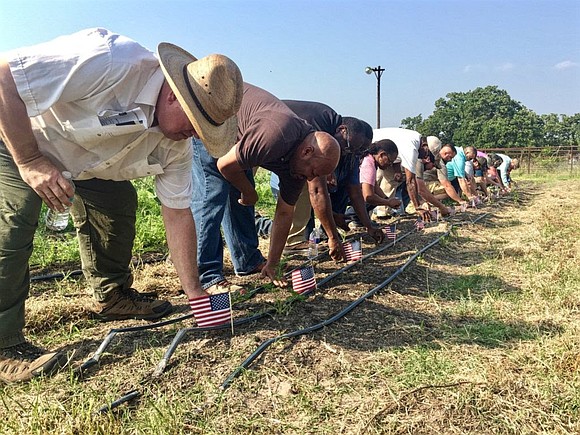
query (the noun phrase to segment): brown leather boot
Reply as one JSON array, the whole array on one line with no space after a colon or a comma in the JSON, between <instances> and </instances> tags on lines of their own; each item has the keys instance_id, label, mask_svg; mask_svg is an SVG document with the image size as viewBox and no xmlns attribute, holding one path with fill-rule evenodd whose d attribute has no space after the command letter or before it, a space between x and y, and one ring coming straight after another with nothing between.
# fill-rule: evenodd
<instances>
[{"instance_id":1,"label":"brown leather boot","mask_svg":"<svg viewBox=\"0 0 580 435\"><path fill-rule=\"evenodd\" d=\"M53 374L59 368L64 366L65 355L61 352L48 352L28 342L25 342L8 348L0 349L0 380L6 383L21 382L28 381L36 376Z\"/></svg>"},{"instance_id":2,"label":"brown leather boot","mask_svg":"<svg viewBox=\"0 0 580 435\"><path fill-rule=\"evenodd\" d=\"M133 319L155 320L171 313L173 308L171 304L167 301L160 300L150 296L149 294L142 294L131 288L116 291L106 301L97 303L99 309L93 314L100 320L107 321Z\"/></svg>"}]
</instances>

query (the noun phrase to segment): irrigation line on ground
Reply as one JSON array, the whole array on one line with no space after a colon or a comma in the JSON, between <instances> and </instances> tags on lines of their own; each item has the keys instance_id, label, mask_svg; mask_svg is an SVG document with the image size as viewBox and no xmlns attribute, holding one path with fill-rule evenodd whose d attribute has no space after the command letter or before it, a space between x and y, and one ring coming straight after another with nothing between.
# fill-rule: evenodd
<instances>
[{"instance_id":1,"label":"irrigation line on ground","mask_svg":"<svg viewBox=\"0 0 580 435\"><path fill-rule=\"evenodd\" d=\"M153 373L152 377L156 377L162 374L168 364L169 360L184 337L190 332L198 332L200 328L193 327L191 328L183 328L177 334ZM383 251L395 244L392 242L364 256L358 261L350 263L334 272L326 277L317 284L317 289L331 280L355 266L364 260ZM213 327L215 329L224 329L229 328L229 324L225 324ZM415 231L410 231L399 238L404 239ZM264 316L275 312L275 309L264 312ZM304 296L308 296L307 294L303 294Z\"/></svg>"},{"instance_id":2,"label":"irrigation line on ground","mask_svg":"<svg viewBox=\"0 0 580 435\"><path fill-rule=\"evenodd\" d=\"M153 372L151 378L159 377L163 373L167 366L171 357L180 343L189 332L198 332L202 331L226 329L230 327L229 323L212 327L202 328L197 327L185 328L179 330L162 358ZM390 247L394 246L396 242L392 242L363 256L360 260L350 263L334 272L322 280L317 284L317 288L350 269L366 259L381 252ZM133 389L128 392L111 403L100 408L96 413L105 413L129 401L141 396L140 390ZM249 323L251 321L257 320L270 314L276 311L274 309L259 313L253 316L235 321L234 325ZM402 235L397 239L402 240L417 231L413 230ZM290 270L286 275L292 274ZM320 258L320 255L314 258ZM309 260L302 265L310 261Z\"/></svg>"},{"instance_id":3,"label":"irrigation line on ground","mask_svg":"<svg viewBox=\"0 0 580 435\"><path fill-rule=\"evenodd\" d=\"M85 370L98 363L100 357L115 336L119 333L138 331L156 328L184 320L193 316L190 312L188 315L148 325L144 325L124 328L112 329L103 341L93 356L80 366L75 372L78 375L82 375ZM178 345L188 333L193 331L198 332L213 330L217 330L229 328L230 324L211 327L200 327L184 328L178 331L177 335L152 374L152 377L157 377L161 375L167 366L172 355ZM390 247L394 246L395 242L391 242L382 247L363 256L359 261L348 264L325 278L318 283L317 288L325 284L337 276L353 267L364 260L385 250ZM105 412L114 408L141 395L138 390L132 390L110 404L102 407L96 412ZM252 316L234 321L234 326L245 324L259 319L268 315L275 310L270 310ZM291 275L292 271L313 260L316 260L329 253L326 251L316 256L314 259L306 261L299 266L286 273L285 276ZM250 292L249 297L251 297L266 287L260 286ZM401 240L413 234L416 230L412 230L397 238Z\"/></svg>"},{"instance_id":4,"label":"irrigation line on ground","mask_svg":"<svg viewBox=\"0 0 580 435\"><path fill-rule=\"evenodd\" d=\"M388 278L342 310L333 316L315 325L302 329L283 334L269 339L265 341L233 371L221 385L221 389L225 390L230 387L235 378L244 370L272 344L280 340L294 337L314 332L339 320L367 299L375 294L386 286L402 273L416 258L436 244L450 233L454 226L452 224L447 231L436 239L422 248L414 254ZM473 224L489 214L485 213L473 221Z\"/></svg>"},{"instance_id":5,"label":"irrigation line on ground","mask_svg":"<svg viewBox=\"0 0 580 435\"><path fill-rule=\"evenodd\" d=\"M69 277L78 276L83 274L82 270L77 269L67 272L59 272L42 275L38 275L30 277L30 282L44 281L49 280L60 279L64 279ZM160 258L150 259L142 260L144 259L132 261L132 265L135 267L141 264L151 264L163 261L167 259L167 255L164 255Z\"/></svg>"},{"instance_id":6,"label":"irrigation line on ground","mask_svg":"<svg viewBox=\"0 0 580 435\"><path fill-rule=\"evenodd\" d=\"M93 355L82 364L78 368L74 370L74 376L81 377L87 369L97 364L101 356L117 334L123 333L140 331L157 328L186 320L193 317L193 313L191 313L171 319L145 325L133 326L122 328L117 328L111 329ZM270 312L263 312L234 322L234 326L240 325L266 316ZM212 330L223 329L230 326L229 325L223 325L211 327L194 327L190 329L200 332ZM263 285L253 289L244 296L244 301L262 291L267 287ZM312 259L317 260L327 254L323 252ZM298 267L301 267L311 260L308 260ZM284 275L289 276L292 272L292 270ZM57 276L60 274L54 274L50 276Z\"/></svg>"}]
</instances>

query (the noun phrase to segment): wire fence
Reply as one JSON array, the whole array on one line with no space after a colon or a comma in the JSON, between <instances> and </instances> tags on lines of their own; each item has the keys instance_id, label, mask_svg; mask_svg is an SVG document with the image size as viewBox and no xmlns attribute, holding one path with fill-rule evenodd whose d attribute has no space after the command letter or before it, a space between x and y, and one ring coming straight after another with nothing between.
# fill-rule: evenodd
<instances>
[{"instance_id":1,"label":"wire fence","mask_svg":"<svg viewBox=\"0 0 580 435\"><path fill-rule=\"evenodd\" d=\"M580 175L580 152L578 146L562 146L558 147L526 147L504 148L497 148L481 149L487 153L502 153L519 160L520 165L520 169L523 173L543 175L551 173L554 174L562 174L567 173L571 175Z\"/></svg>"}]
</instances>

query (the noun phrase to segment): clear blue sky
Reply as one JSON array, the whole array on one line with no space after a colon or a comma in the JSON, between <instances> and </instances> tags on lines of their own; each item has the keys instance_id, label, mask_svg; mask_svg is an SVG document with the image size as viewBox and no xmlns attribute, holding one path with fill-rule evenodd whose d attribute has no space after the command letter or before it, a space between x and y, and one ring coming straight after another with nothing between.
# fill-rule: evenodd
<instances>
[{"instance_id":1,"label":"clear blue sky","mask_svg":"<svg viewBox=\"0 0 580 435\"><path fill-rule=\"evenodd\" d=\"M131 37L152 50L162 41L174 42L199 57L215 52L226 54L238 63L246 81L262 87L280 97L324 102L342 114L361 118L376 126L376 77L363 73L366 66L386 68L381 81L381 126L398 126L401 119L421 113L424 118L432 113L435 101L450 92L464 92L489 85L496 85L536 113L576 114L580 112L580 1L576 0L332 0L145 0L101 1L71 0L0 0L0 52L21 46L33 44L85 28L100 26Z\"/></svg>"}]
</instances>

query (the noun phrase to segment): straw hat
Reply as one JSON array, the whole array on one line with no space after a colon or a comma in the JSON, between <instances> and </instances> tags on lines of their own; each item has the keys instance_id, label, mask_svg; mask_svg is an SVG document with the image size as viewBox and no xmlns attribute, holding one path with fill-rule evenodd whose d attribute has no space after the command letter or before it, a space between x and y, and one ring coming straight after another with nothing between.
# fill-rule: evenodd
<instances>
[{"instance_id":1,"label":"straw hat","mask_svg":"<svg viewBox=\"0 0 580 435\"><path fill-rule=\"evenodd\" d=\"M241 104L243 92L243 82L240 70L232 60L225 56L218 54L212 54L199 60L186 51L175 45L168 43L160 43L158 47L158 54L161 67L166 79L199 136L210 154L214 157L220 157L227 153L235 144L237 133L237 119L236 114Z\"/></svg>"},{"instance_id":2,"label":"straw hat","mask_svg":"<svg viewBox=\"0 0 580 435\"><path fill-rule=\"evenodd\" d=\"M431 153L437 157L439 156L439 152L441 148L442 144L440 140L440 139L435 136L428 136L427 139L428 147Z\"/></svg>"}]
</instances>

